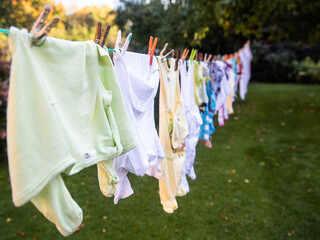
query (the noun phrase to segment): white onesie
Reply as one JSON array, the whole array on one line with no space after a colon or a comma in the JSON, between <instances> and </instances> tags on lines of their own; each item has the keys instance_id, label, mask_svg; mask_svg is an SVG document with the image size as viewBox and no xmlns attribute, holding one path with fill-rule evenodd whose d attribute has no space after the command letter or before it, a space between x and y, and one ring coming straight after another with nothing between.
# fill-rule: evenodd
<instances>
[{"instance_id":1,"label":"white onesie","mask_svg":"<svg viewBox=\"0 0 320 240\"><path fill-rule=\"evenodd\" d=\"M177 191L177 195L181 196L187 194L189 191L189 186L186 175L188 175L191 179L195 180L196 176L195 172L193 167L196 153L196 146L199 140L200 128L202 124L202 120L198 106L195 101L194 95L193 76L193 65L192 61L185 61L179 60L180 67L181 85L181 100L183 104L184 108L184 113L188 124L188 128L189 134L186 139L186 159L183 166L181 177L181 183Z\"/></svg>"},{"instance_id":2,"label":"white onesie","mask_svg":"<svg viewBox=\"0 0 320 240\"><path fill-rule=\"evenodd\" d=\"M119 200L130 196L133 192L129 181L127 177L128 171L138 176L149 175L159 179L161 178L161 173L160 162L165 156L161 146L155 126L154 115L154 99L156 95L159 84L159 74L157 61L154 56L153 64L149 67L150 55L134 53L126 51L132 34L128 36L122 49L118 48L121 38L121 31L119 30L115 48L115 52L113 57L115 68L122 91L131 123L134 129L138 144L136 148L114 160L114 167L120 182L116 185L117 189L115 194L114 203L117 204Z\"/></svg>"}]
</instances>

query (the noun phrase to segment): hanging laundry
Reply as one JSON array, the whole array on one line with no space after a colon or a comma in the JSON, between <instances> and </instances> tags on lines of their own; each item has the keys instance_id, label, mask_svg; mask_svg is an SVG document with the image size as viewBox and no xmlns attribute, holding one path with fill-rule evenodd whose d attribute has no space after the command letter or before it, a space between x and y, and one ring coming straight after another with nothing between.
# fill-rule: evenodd
<instances>
[{"instance_id":1,"label":"hanging laundry","mask_svg":"<svg viewBox=\"0 0 320 240\"><path fill-rule=\"evenodd\" d=\"M203 101L207 101L206 97L205 96L206 94L202 92L206 90L202 87L201 89L200 87L204 82L202 69L199 62L197 61L192 61L193 63L193 71L194 91L194 95L195 101L198 106L201 106L203 102ZM200 93L201 91L201 96L203 99L200 98Z\"/></svg>"},{"instance_id":2,"label":"hanging laundry","mask_svg":"<svg viewBox=\"0 0 320 240\"><path fill-rule=\"evenodd\" d=\"M117 204L119 200L130 196L133 192L129 181L127 177L128 171L138 176L149 175L159 179L161 178L161 173L160 162L165 156L155 127L154 114L154 99L156 95L159 84L159 69L155 56L150 67L150 56L145 54L132 53L126 51L130 41L131 33L127 38L122 49L118 48L121 38L121 31L119 30L115 46L114 61L115 69L125 101L130 120L133 127L138 144L136 148L119 157L114 160L114 168L119 178L119 182L116 187L117 188L114 199L114 203Z\"/></svg>"},{"instance_id":3,"label":"hanging laundry","mask_svg":"<svg viewBox=\"0 0 320 240\"><path fill-rule=\"evenodd\" d=\"M177 191L177 196L183 196L189 192L189 185L187 181L187 174L193 181L197 178L194 169L194 164L196 152L196 146L198 142L199 138L200 130L200 126L202 125L202 121L198 106L195 102L194 96L193 67L193 61L180 61L181 92L181 98L183 105L184 109L184 113L188 124L188 131L189 133L186 139L186 159L183 166L181 177L181 183Z\"/></svg>"},{"instance_id":4,"label":"hanging laundry","mask_svg":"<svg viewBox=\"0 0 320 240\"><path fill-rule=\"evenodd\" d=\"M248 86L251 76L251 65L252 55L249 42L247 42L242 50L241 52L240 50L239 56L241 59L242 66L241 79L240 84L239 82L240 88L240 97L243 101L245 98L245 94L246 96Z\"/></svg>"},{"instance_id":5,"label":"hanging laundry","mask_svg":"<svg viewBox=\"0 0 320 240\"><path fill-rule=\"evenodd\" d=\"M199 106L206 106L209 101L206 90L206 82L210 80L209 71L207 64L208 66L208 64L204 62L200 62L199 71L200 76L202 76L201 81L202 79L202 82L199 88L199 100L200 98Z\"/></svg>"},{"instance_id":6,"label":"hanging laundry","mask_svg":"<svg viewBox=\"0 0 320 240\"><path fill-rule=\"evenodd\" d=\"M72 198L61 177L62 172L71 175L95 164L101 164L100 172L109 178L99 177L100 184L116 184L118 180L113 170L113 158L136 147L136 143L132 129L128 124L129 120L108 52L96 45L93 41L81 42L74 42L48 37L41 47L30 47L33 36L26 31L10 27L9 44L13 59L11 70L7 117L7 131L8 159L13 202L17 206L22 206L30 200L46 218L55 224L60 233L65 237L71 234L80 226L82 219L82 210Z\"/></svg>"},{"instance_id":7,"label":"hanging laundry","mask_svg":"<svg viewBox=\"0 0 320 240\"><path fill-rule=\"evenodd\" d=\"M215 111L216 104L215 93L212 87L213 84L212 84L215 79L215 76L218 74L214 71L217 69L213 69L216 67L213 63L209 65L211 70L210 69L211 74L210 75L211 79L210 81L206 83L207 94L209 99L209 103L205 106L204 110L201 111L201 115L203 123L201 126L200 130L201 130L200 134L200 138L204 144L207 148L212 148L211 137L211 135L215 132L215 128L213 122L213 118Z\"/></svg>"},{"instance_id":8,"label":"hanging laundry","mask_svg":"<svg viewBox=\"0 0 320 240\"><path fill-rule=\"evenodd\" d=\"M229 115L234 113L233 107L233 103L235 92L236 80L236 76L233 69L233 58L231 58L226 61L226 63L230 65L229 66L226 73L227 75L229 86L229 95L228 95L226 104L227 108L226 108L228 112Z\"/></svg>"},{"instance_id":9,"label":"hanging laundry","mask_svg":"<svg viewBox=\"0 0 320 240\"><path fill-rule=\"evenodd\" d=\"M182 170L186 157L186 145L185 140L188 135L188 125L184 115L184 109L180 98L179 75L179 65L177 71L174 70L175 64L175 59L171 60L170 69L165 59L158 58L160 77L160 89L159 112L159 135L161 144L165 153L166 158L161 163L162 177L159 181L160 197L163 208L167 213L171 213L178 208L178 205L175 197L177 196L177 190L181 183L181 178Z\"/></svg>"}]
</instances>

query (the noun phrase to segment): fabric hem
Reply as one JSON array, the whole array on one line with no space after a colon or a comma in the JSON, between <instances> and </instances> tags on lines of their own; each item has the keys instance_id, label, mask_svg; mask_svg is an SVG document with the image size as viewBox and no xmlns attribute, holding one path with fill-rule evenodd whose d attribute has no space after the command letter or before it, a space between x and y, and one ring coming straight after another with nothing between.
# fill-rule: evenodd
<instances>
[{"instance_id":1,"label":"fabric hem","mask_svg":"<svg viewBox=\"0 0 320 240\"><path fill-rule=\"evenodd\" d=\"M57 167L53 170L45 177L34 187L29 191L22 196L13 199L13 202L16 207L19 207L25 204L29 201L41 191L52 179L52 178L56 176L62 172L66 169L73 164L75 164L75 160L71 157L69 157L65 160L67 161L64 161Z\"/></svg>"}]
</instances>

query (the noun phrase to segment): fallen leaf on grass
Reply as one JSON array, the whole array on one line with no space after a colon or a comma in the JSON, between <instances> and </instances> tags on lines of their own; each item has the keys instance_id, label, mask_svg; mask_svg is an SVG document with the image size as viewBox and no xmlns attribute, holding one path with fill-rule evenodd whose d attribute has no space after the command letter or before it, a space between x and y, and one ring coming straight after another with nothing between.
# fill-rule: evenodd
<instances>
[{"instance_id":1,"label":"fallen leaf on grass","mask_svg":"<svg viewBox=\"0 0 320 240\"><path fill-rule=\"evenodd\" d=\"M167 228L166 224L163 228L165 231Z\"/></svg>"},{"instance_id":2,"label":"fallen leaf on grass","mask_svg":"<svg viewBox=\"0 0 320 240\"><path fill-rule=\"evenodd\" d=\"M265 166L265 162L264 161L260 163L261 166Z\"/></svg>"},{"instance_id":3,"label":"fallen leaf on grass","mask_svg":"<svg viewBox=\"0 0 320 240\"><path fill-rule=\"evenodd\" d=\"M176 230L174 231L178 233L179 231L179 229L174 229Z\"/></svg>"},{"instance_id":4,"label":"fallen leaf on grass","mask_svg":"<svg viewBox=\"0 0 320 240\"><path fill-rule=\"evenodd\" d=\"M210 202L210 206L213 206L214 204L214 202Z\"/></svg>"},{"instance_id":5,"label":"fallen leaf on grass","mask_svg":"<svg viewBox=\"0 0 320 240\"><path fill-rule=\"evenodd\" d=\"M234 117L235 122L236 121L239 120L239 117Z\"/></svg>"},{"instance_id":6,"label":"fallen leaf on grass","mask_svg":"<svg viewBox=\"0 0 320 240\"><path fill-rule=\"evenodd\" d=\"M236 172L236 170L234 168L232 171L232 174L235 174Z\"/></svg>"},{"instance_id":7,"label":"fallen leaf on grass","mask_svg":"<svg viewBox=\"0 0 320 240\"><path fill-rule=\"evenodd\" d=\"M107 216L103 216L103 218L105 221L108 217Z\"/></svg>"},{"instance_id":8,"label":"fallen leaf on grass","mask_svg":"<svg viewBox=\"0 0 320 240\"><path fill-rule=\"evenodd\" d=\"M292 161L295 161L296 159L296 157L292 157Z\"/></svg>"},{"instance_id":9,"label":"fallen leaf on grass","mask_svg":"<svg viewBox=\"0 0 320 240\"><path fill-rule=\"evenodd\" d=\"M256 133L258 136L260 133L259 129Z\"/></svg>"},{"instance_id":10,"label":"fallen leaf on grass","mask_svg":"<svg viewBox=\"0 0 320 240\"><path fill-rule=\"evenodd\" d=\"M279 125L284 126L287 124L285 122L280 122L282 123Z\"/></svg>"},{"instance_id":11,"label":"fallen leaf on grass","mask_svg":"<svg viewBox=\"0 0 320 240\"><path fill-rule=\"evenodd\" d=\"M245 183L249 183L251 182L247 179L245 179L244 181Z\"/></svg>"},{"instance_id":12,"label":"fallen leaf on grass","mask_svg":"<svg viewBox=\"0 0 320 240\"><path fill-rule=\"evenodd\" d=\"M228 179L228 183L231 183L233 181L230 179Z\"/></svg>"},{"instance_id":13,"label":"fallen leaf on grass","mask_svg":"<svg viewBox=\"0 0 320 240\"><path fill-rule=\"evenodd\" d=\"M6 221L7 223L12 221L12 219L11 218L7 218Z\"/></svg>"},{"instance_id":14,"label":"fallen leaf on grass","mask_svg":"<svg viewBox=\"0 0 320 240\"><path fill-rule=\"evenodd\" d=\"M102 232L105 233L106 231L106 229L102 229Z\"/></svg>"},{"instance_id":15,"label":"fallen leaf on grass","mask_svg":"<svg viewBox=\"0 0 320 240\"><path fill-rule=\"evenodd\" d=\"M308 193L312 193L314 191L312 189L308 189L307 192Z\"/></svg>"},{"instance_id":16,"label":"fallen leaf on grass","mask_svg":"<svg viewBox=\"0 0 320 240\"><path fill-rule=\"evenodd\" d=\"M86 218L84 219L88 219L92 216L88 215L84 217Z\"/></svg>"},{"instance_id":17,"label":"fallen leaf on grass","mask_svg":"<svg viewBox=\"0 0 320 240\"><path fill-rule=\"evenodd\" d=\"M25 233L24 232L20 232L19 235L23 237L25 236Z\"/></svg>"},{"instance_id":18,"label":"fallen leaf on grass","mask_svg":"<svg viewBox=\"0 0 320 240\"><path fill-rule=\"evenodd\" d=\"M228 220L228 217L223 215L220 215L221 219L226 220Z\"/></svg>"},{"instance_id":19,"label":"fallen leaf on grass","mask_svg":"<svg viewBox=\"0 0 320 240\"><path fill-rule=\"evenodd\" d=\"M258 140L261 142L264 142L264 139L262 138Z\"/></svg>"},{"instance_id":20,"label":"fallen leaf on grass","mask_svg":"<svg viewBox=\"0 0 320 240\"><path fill-rule=\"evenodd\" d=\"M292 236L291 232L289 232L287 233L288 237L291 237Z\"/></svg>"},{"instance_id":21,"label":"fallen leaf on grass","mask_svg":"<svg viewBox=\"0 0 320 240\"><path fill-rule=\"evenodd\" d=\"M288 149L292 150L296 150L296 146L288 146Z\"/></svg>"}]
</instances>

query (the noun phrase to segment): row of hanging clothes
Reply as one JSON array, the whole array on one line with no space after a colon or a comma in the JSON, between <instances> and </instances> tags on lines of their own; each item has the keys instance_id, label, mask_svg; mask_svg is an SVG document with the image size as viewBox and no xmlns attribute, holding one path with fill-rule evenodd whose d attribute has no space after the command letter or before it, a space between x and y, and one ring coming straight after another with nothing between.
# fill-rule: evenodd
<instances>
[{"instance_id":1,"label":"row of hanging clothes","mask_svg":"<svg viewBox=\"0 0 320 240\"><path fill-rule=\"evenodd\" d=\"M41 20L30 33L25 29L10 27L9 45L12 56L7 116L7 139L9 168L13 203L19 207L30 201L50 221L55 224L58 230L65 237L75 232L82 222L83 216L82 210L73 199L64 183L61 174L73 175L93 165L97 165L97 175L101 192L107 197L114 197L114 204L134 193L127 175L131 173L137 176L148 175L159 180L160 200L165 212L171 213L178 208L176 197L185 195L190 191L187 178L195 179L194 163L198 139L207 147L211 148L211 136L214 132L213 117L218 116L219 125L223 126L229 114L233 113L232 104L239 88L240 96L244 100L250 78L250 62L252 58L249 41L235 54L211 60L211 56L195 60L196 50L193 50L187 60L188 50L184 51L181 57L168 58L163 55L167 44L159 56L154 56L157 39L150 38L148 54L144 54L127 51L132 35L128 35L124 43L121 43L121 34L119 30L113 54L112 60L109 55L109 50L104 45L109 27L101 35L101 25L99 23L94 41L75 42L49 37L40 40L35 36L41 31L46 33L51 29ZM159 86L159 135L156 127L154 116L154 104Z\"/></svg>"}]
</instances>

